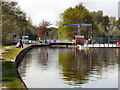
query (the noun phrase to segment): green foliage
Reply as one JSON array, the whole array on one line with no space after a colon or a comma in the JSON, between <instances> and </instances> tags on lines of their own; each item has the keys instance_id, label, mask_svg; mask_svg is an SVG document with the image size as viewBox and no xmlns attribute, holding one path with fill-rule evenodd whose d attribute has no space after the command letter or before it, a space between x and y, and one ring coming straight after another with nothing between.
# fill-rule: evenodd
<instances>
[{"instance_id":1,"label":"green foliage","mask_svg":"<svg viewBox=\"0 0 120 90\"><path fill-rule=\"evenodd\" d=\"M109 20L111 25L115 25L116 23L116 18L114 17L110 17Z\"/></svg>"},{"instance_id":2,"label":"green foliage","mask_svg":"<svg viewBox=\"0 0 120 90\"><path fill-rule=\"evenodd\" d=\"M103 29L102 23L99 23L98 25L98 29L100 30L104 30Z\"/></svg>"},{"instance_id":3,"label":"green foliage","mask_svg":"<svg viewBox=\"0 0 120 90\"><path fill-rule=\"evenodd\" d=\"M100 10L96 12L94 11L95 12L90 12L81 4L79 4L72 8L71 7L65 10L64 13L61 14L61 21L56 24L59 24L58 31L58 35L59 39L74 39L74 36L78 34L77 33L78 27L76 26L63 26L63 24L81 24L79 23L88 24L92 24L92 33L93 37L96 36L94 37L105 36L112 36L112 34L116 36L119 36L115 33L117 32L119 32L114 29L118 28L120 31L120 19L117 21L115 17L108 17L108 15L103 16L103 11ZM90 30L90 28L88 27L81 27L81 35L82 35L86 38L84 39L88 39L89 34ZM115 30L113 34L113 31L112 30Z\"/></svg>"},{"instance_id":4,"label":"green foliage","mask_svg":"<svg viewBox=\"0 0 120 90\"><path fill-rule=\"evenodd\" d=\"M120 28L120 17L117 22L117 27ZM120 30L120 29L119 28L119 30Z\"/></svg>"},{"instance_id":5,"label":"green foliage","mask_svg":"<svg viewBox=\"0 0 120 90\"><path fill-rule=\"evenodd\" d=\"M26 28L25 31L25 35L29 37L29 40L36 40L37 36L36 31L36 27L35 27L31 24L29 23Z\"/></svg>"},{"instance_id":6,"label":"green foliage","mask_svg":"<svg viewBox=\"0 0 120 90\"><path fill-rule=\"evenodd\" d=\"M12 1L8 1L4 0L2 2L2 40L3 42L1 43L6 44L12 44L13 38L13 34L15 34L21 38L24 34L25 31L27 31L25 30L29 28L28 32L29 30L29 33L27 33L32 35L35 36L35 34L33 35L33 33L31 33L36 31L32 30L35 28L26 20L26 14L22 11L20 9L17 5L17 2Z\"/></svg>"},{"instance_id":7,"label":"green foliage","mask_svg":"<svg viewBox=\"0 0 120 90\"><path fill-rule=\"evenodd\" d=\"M120 37L120 31L116 29L117 30L113 30L109 31L109 36L111 36Z\"/></svg>"},{"instance_id":8,"label":"green foliage","mask_svg":"<svg viewBox=\"0 0 120 90\"><path fill-rule=\"evenodd\" d=\"M109 18L107 15L103 17L103 23L104 29L107 33L108 31L108 29L107 29L109 26L109 21L110 23Z\"/></svg>"},{"instance_id":9,"label":"green foliage","mask_svg":"<svg viewBox=\"0 0 120 90\"><path fill-rule=\"evenodd\" d=\"M12 2L14 1L10 2L3 0L2 5L2 38L3 44L8 44L12 42L12 38L11 40L13 34L22 35L23 31L23 29L27 23L26 18L25 12L24 14L17 6L17 2Z\"/></svg>"},{"instance_id":10,"label":"green foliage","mask_svg":"<svg viewBox=\"0 0 120 90\"><path fill-rule=\"evenodd\" d=\"M79 23L86 24L93 24L93 30L95 28L95 24L93 20L93 18L90 12L81 4L77 5L73 8L71 8L71 7L65 10L64 13L61 14L62 19L59 24L60 24L58 30L58 36L61 40L62 38L67 39L73 39L76 34L77 36L77 33L78 27L74 26L63 26L63 24L68 24L66 23L73 24L81 24ZM86 30L90 30L90 28L81 27L81 30L84 30L80 32L83 32L87 33L88 31ZM85 33L85 36L89 36L87 35ZM83 34L84 36L84 33L82 33ZM85 29L86 31L84 31Z\"/></svg>"},{"instance_id":11,"label":"green foliage","mask_svg":"<svg viewBox=\"0 0 120 90\"><path fill-rule=\"evenodd\" d=\"M98 23L96 24L100 24L103 20L103 11L100 10L96 12L95 11L91 13L94 18L94 21Z\"/></svg>"},{"instance_id":12,"label":"green foliage","mask_svg":"<svg viewBox=\"0 0 120 90\"><path fill-rule=\"evenodd\" d=\"M58 39L58 35L57 28L53 27L49 27L51 28L48 28L49 35L49 39Z\"/></svg>"}]
</instances>

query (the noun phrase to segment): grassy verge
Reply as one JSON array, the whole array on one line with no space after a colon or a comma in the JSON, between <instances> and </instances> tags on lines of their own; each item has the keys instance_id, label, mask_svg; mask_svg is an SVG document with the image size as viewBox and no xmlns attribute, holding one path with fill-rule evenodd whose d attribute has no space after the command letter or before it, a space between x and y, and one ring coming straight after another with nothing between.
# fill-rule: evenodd
<instances>
[{"instance_id":1,"label":"grassy verge","mask_svg":"<svg viewBox=\"0 0 120 90\"><path fill-rule=\"evenodd\" d=\"M16 78L17 75L14 70L14 66L12 62L10 61L3 61L2 64L2 85L3 87L12 88L22 88L23 86L23 85L17 77Z\"/></svg>"},{"instance_id":2,"label":"grassy verge","mask_svg":"<svg viewBox=\"0 0 120 90\"><path fill-rule=\"evenodd\" d=\"M6 59L13 60L11 59L15 59L15 56L23 49L21 48L17 48L11 47L10 49L6 49L5 52L2 53L2 57Z\"/></svg>"},{"instance_id":3,"label":"grassy verge","mask_svg":"<svg viewBox=\"0 0 120 90\"><path fill-rule=\"evenodd\" d=\"M6 47L12 47L12 45L0 45L0 49L4 49Z\"/></svg>"},{"instance_id":4,"label":"grassy verge","mask_svg":"<svg viewBox=\"0 0 120 90\"><path fill-rule=\"evenodd\" d=\"M0 50L2 47L2 45L0 45Z\"/></svg>"},{"instance_id":5,"label":"grassy verge","mask_svg":"<svg viewBox=\"0 0 120 90\"><path fill-rule=\"evenodd\" d=\"M22 50L24 49L22 48L16 48L12 46L6 46L6 47L10 47L9 48L5 50L2 54L2 57L7 60L13 60L14 58L14 61L17 54L18 56L18 53ZM24 46L25 49L27 46ZM5 47L4 47L4 48L5 48Z\"/></svg>"},{"instance_id":6,"label":"grassy verge","mask_svg":"<svg viewBox=\"0 0 120 90\"><path fill-rule=\"evenodd\" d=\"M53 45L50 47L68 47L65 45Z\"/></svg>"},{"instance_id":7,"label":"grassy verge","mask_svg":"<svg viewBox=\"0 0 120 90\"><path fill-rule=\"evenodd\" d=\"M15 58L18 53L22 50L24 49L22 48L16 48L12 46L3 46L2 45L2 49L4 47L5 49L5 50L2 54L2 58L3 56L4 60L2 60L2 87L12 88L16 88L20 89L21 88L25 88L22 82L18 79L17 74L14 69L14 63L10 61L13 60L15 61ZM27 46L24 46L25 49Z\"/></svg>"}]
</instances>

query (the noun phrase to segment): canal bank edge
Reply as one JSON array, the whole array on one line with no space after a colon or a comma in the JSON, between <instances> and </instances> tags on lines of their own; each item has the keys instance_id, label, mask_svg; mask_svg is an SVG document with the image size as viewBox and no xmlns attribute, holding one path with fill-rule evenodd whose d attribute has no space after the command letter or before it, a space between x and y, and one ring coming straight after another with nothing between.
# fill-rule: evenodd
<instances>
[{"instance_id":1,"label":"canal bank edge","mask_svg":"<svg viewBox=\"0 0 120 90\"><path fill-rule=\"evenodd\" d=\"M21 51L20 52L16 57L15 59L14 68L17 74L18 79L23 83L23 87L21 88L26 88L24 89L28 90L27 86L26 85L22 79L19 73L18 68L24 57L27 53L27 51L28 53L31 48L32 50L32 45L27 47Z\"/></svg>"},{"instance_id":2,"label":"canal bank edge","mask_svg":"<svg viewBox=\"0 0 120 90\"><path fill-rule=\"evenodd\" d=\"M17 74L18 79L23 83L23 87L21 88L26 88L24 89L28 90L27 86L23 80L22 79L19 73L18 68L24 57L27 53L28 51L29 53L29 50L33 49L31 48L40 47L45 47L50 45L32 45L30 46L29 46L25 48L21 51L19 53L16 57L15 59L14 66L15 71Z\"/></svg>"}]
</instances>

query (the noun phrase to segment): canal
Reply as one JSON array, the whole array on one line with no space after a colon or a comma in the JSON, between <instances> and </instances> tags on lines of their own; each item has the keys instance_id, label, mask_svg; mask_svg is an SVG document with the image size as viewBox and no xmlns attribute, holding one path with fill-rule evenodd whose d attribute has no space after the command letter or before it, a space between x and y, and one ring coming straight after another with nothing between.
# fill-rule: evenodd
<instances>
[{"instance_id":1,"label":"canal","mask_svg":"<svg viewBox=\"0 0 120 90\"><path fill-rule=\"evenodd\" d=\"M44 47L40 47L38 48L34 48L27 53L19 67L19 72L23 80L29 89L30 88L118 88L118 60L119 56L118 54L120 51L119 49L113 48L96 48L92 49L92 48L85 50L80 50L73 48L54 48Z\"/></svg>"}]
</instances>

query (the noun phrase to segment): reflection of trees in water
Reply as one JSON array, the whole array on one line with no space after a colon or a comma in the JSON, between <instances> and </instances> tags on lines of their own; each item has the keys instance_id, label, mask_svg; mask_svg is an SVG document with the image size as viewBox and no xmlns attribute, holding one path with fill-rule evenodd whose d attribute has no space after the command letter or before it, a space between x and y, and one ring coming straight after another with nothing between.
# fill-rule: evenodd
<instances>
[{"instance_id":1,"label":"reflection of trees in water","mask_svg":"<svg viewBox=\"0 0 120 90\"><path fill-rule=\"evenodd\" d=\"M31 64L30 64L33 58L36 62L37 61L38 64L41 64L37 66L40 66L41 65L41 68L45 70L46 70L47 66L48 56L48 51L46 47L41 47L43 48L35 48L29 51L25 56L22 62L21 61L21 65L19 67L19 72L23 78L24 76L25 78L26 70L27 68L31 66Z\"/></svg>"},{"instance_id":2,"label":"reflection of trees in water","mask_svg":"<svg viewBox=\"0 0 120 90\"><path fill-rule=\"evenodd\" d=\"M71 51L71 49L63 49L59 51L59 63L61 67L62 65L62 69L63 79L65 79L67 81L76 81L73 83L68 82L70 83L68 84L73 84L73 85L86 83L88 81L89 77L90 74L94 74L99 76L102 75L102 71L103 67L105 70L108 66L112 66L113 69L114 67L114 66L118 61L117 57L116 56L116 49L96 49L84 50L86 51L82 50L77 50L76 53L76 57L74 53L74 52Z\"/></svg>"},{"instance_id":3,"label":"reflection of trees in water","mask_svg":"<svg viewBox=\"0 0 120 90\"><path fill-rule=\"evenodd\" d=\"M102 67L106 67L115 65L118 61L118 60L116 56L116 49L112 49L108 48L110 49L96 49L95 48L94 53L90 52L93 58L92 62L93 60L93 65L96 66Z\"/></svg>"},{"instance_id":4,"label":"reflection of trees in water","mask_svg":"<svg viewBox=\"0 0 120 90\"><path fill-rule=\"evenodd\" d=\"M32 56L32 51L34 50L30 50L25 56L20 65L18 71L19 69L19 73L20 73L22 77L25 77L26 72L26 68L29 67L30 67L31 60Z\"/></svg>"},{"instance_id":5,"label":"reflection of trees in water","mask_svg":"<svg viewBox=\"0 0 120 90\"><path fill-rule=\"evenodd\" d=\"M119 68L119 74L120 72L120 48L118 49L116 49L117 54L118 58ZM120 77L119 79L119 85L120 83Z\"/></svg>"},{"instance_id":6,"label":"reflection of trees in water","mask_svg":"<svg viewBox=\"0 0 120 90\"><path fill-rule=\"evenodd\" d=\"M64 79L67 81L77 81L73 83L76 84L80 84L85 83L85 75L88 69L87 69L89 65L87 64L89 64L88 61L85 60L87 59L83 60L83 58L88 58L85 56L85 54L82 55L81 53L86 53L84 51L82 52L77 53L79 52L76 53L81 55L79 56L82 58L79 58L77 54L76 58L74 52L70 52L72 51L69 49L63 49L59 51L59 63L63 68L63 74L62 72L63 76L63 80ZM69 82L69 84L74 84L71 82Z\"/></svg>"},{"instance_id":7,"label":"reflection of trees in water","mask_svg":"<svg viewBox=\"0 0 120 90\"><path fill-rule=\"evenodd\" d=\"M118 58L119 66L120 64L120 48L118 49L116 49L117 54Z\"/></svg>"},{"instance_id":8,"label":"reflection of trees in water","mask_svg":"<svg viewBox=\"0 0 120 90\"><path fill-rule=\"evenodd\" d=\"M43 48L38 48L38 50L36 50L37 60L38 58L37 62L38 60L38 64L39 62L42 67L42 69L46 69L47 68L48 56L48 51L47 47L41 47Z\"/></svg>"}]
</instances>

